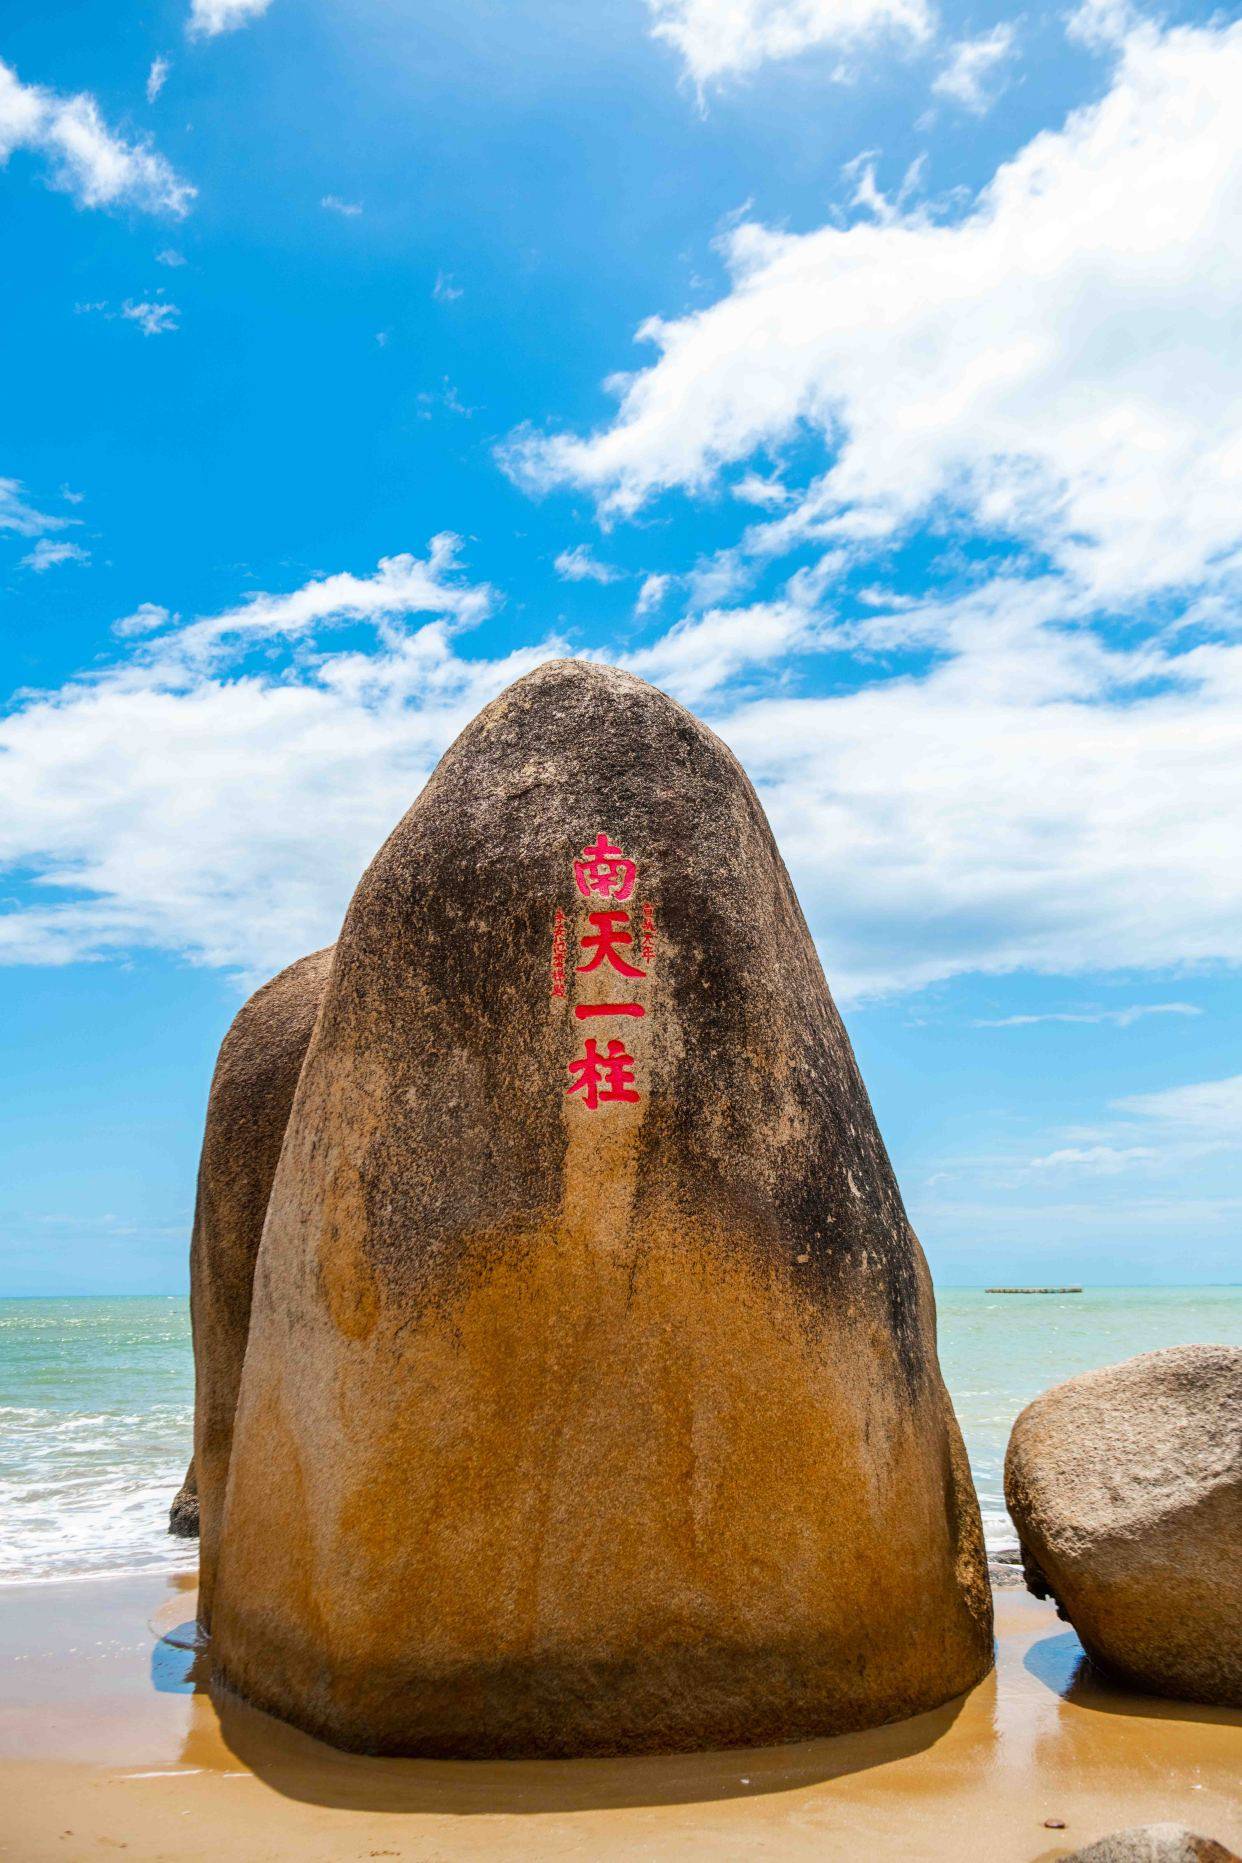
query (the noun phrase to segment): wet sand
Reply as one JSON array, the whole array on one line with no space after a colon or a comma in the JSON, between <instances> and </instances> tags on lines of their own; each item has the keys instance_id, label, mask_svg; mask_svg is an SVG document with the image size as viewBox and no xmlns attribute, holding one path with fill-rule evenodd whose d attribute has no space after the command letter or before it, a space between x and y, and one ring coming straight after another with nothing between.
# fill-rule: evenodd
<instances>
[{"instance_id":1,"label":"wet sand","mask_svg":"<svg viewBox=\"0 0 1242 1863\"><path fill-rule=\"evenodd\" d=\"M793 1746L688 1756L607 1761L464 1763L374 1760L338 1753L251 1709L218 1707L193 1676L194 1653L166 1638L193 1619L193 1580L151 1576L0 1588L0 1855L27 1860L124 1852L135 1858L333 1859L584 1858L956 1860L1023 1863L1060 1857L1112 1828L1175 1819L1242 1849L1242 1716L1130 1695L1105 1685L1082 1664L1077 1640L1048 1607L1015 1590L997 1593L998 1672L966 1698L892 1728Z\"/></svg>"}]
</instances>

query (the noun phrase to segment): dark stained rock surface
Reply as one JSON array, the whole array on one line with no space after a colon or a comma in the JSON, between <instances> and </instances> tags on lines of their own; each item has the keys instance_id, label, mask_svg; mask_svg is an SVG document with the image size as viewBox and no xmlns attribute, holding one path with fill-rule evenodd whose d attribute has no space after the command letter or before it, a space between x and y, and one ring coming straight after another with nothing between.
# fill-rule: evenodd
<instances>
[{"instance_id":1,"label":"dark stained rock surface","mask_svg":"<svg viewBox=\"0 0 1242 1863\"><path fill-rule=\"evenodd\" d=\"M1216 1841L1171 1822L1122 1830L1108 1835L1066 1857L1063 1863L1240 1863L1235 1853Z\"/></svg>"},{"instance_id":2,"label":"dark stained rock surface","mask_svg":"<svg viewBox=\"0 0 1242 1863\"><path fill-rule=\"evenodd\" d=\"M223 1502L232 1443L234 1414L249 1329L253 1276L268 1200L301 1067L331 967L331 948L299 959L258 990L239 1011L221 1045L208 1102L191 1247L191 1300L196 1380L195 1451L200 1537L199 1621L209 1626Z\"/></svg>"},{"instance_id":3,"label":"dark stained rock surface","mask_svg":"<svg viewBox=\"0 0 1242 1863\"><path fill-rule=\"evenodd\" d=\"M561 660L513 685L463 732L365 874L349 910L271 1195L235 1434L212 1627L217 1682L342 1746L381 1752L471 1756L668 1750L795 1738L879 1723L928 1709L976 1683L991 1666L991 1607L977 1503L936 1355L933 1292L851 1051L760 803L730 752L679 704L620 670ZM620 852L615 867L575 878L574 863L603 833ZM646 1014L577 1015L620 1000Z\"/></svg>"},{"instance_id":4,"label":"dark stained rock surface","mask_svg":"<svg viewBox=\"0 0 1242 1863\"><path fill-rule=\"evenodd\" d=\"M177 1537L195 1538L199 1535L200 1525L199 1499L196 1482L195 1466L193 1458L188 1467L183 1483L170 1507L168 1532Z\"/></svg>"},{"instance_id":5,"label":"dark stained rock surface","mask_svg":"<svg viewBox=\"0 0 1242 1863\"><path fill-rule=\"evenodd\" d=\"M1005 1479L1008 1506L1022 1543L1028 1588L1054 1598L1094 1662L1136 1689L1211 1703L1242 1706L1242 1348L1204 1345L1159 1350L1073 1379L1042 1394L1017 1419L1008 1448Z\"/></svg>"}]
</instances>

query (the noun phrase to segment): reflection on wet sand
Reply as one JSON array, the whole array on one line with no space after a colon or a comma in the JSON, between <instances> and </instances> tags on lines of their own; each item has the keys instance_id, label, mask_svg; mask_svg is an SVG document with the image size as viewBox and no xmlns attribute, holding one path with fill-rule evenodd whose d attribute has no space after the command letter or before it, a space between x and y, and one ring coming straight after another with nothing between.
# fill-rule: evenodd
<instances>
[{"instance_id":1,"label":"reflection on wet sand","mask_svg":"<svg viewBox=\"0 0 1242 1863\"><path fill-rule=\"evenodd\" d=\"M200 1766L217 1740L275 1790L310 1803L358 1809L448 1814L561 1812L701 1803L795 1791L908 1759L940 1741L961 1711L962 1701L880 1730L793 1745L706 1753L584 1760L460 1761L382 1759L337 1751L230 1696L212 1694L211 1718L202 1725L208 1741L199 1745L192 1731L183 1750L183 1763Z\"/></svg>"},{"instance_id":2,"label":"reflection on wet sand","mask_svg":"<svg viewBox=\"0 0 1242 1863\"><path fill-rule=\"evenodd\" d=\"M131 1857L248 1855L316 1861L381 1853L420 1859L651 1858L909 1859L1049 1863L1111 1828L1174 1818L1238 1845L1242 1833L1235 1798L1242 1748L1239 1718L1227 1711L1133 1696L1097 1676L1051 1608L1017 1591L997 1594L998 1668L978 1689L932 1714L866 1733L775 1748L611 1760L458 1762L376 1759L337 1751L236 1700L211 1693L209 1654L195 1645L192 1582L146 1578L0 1590L0 1782L14 1854L31 1859L123 1843Z\"/></svg>"}]
</instances>

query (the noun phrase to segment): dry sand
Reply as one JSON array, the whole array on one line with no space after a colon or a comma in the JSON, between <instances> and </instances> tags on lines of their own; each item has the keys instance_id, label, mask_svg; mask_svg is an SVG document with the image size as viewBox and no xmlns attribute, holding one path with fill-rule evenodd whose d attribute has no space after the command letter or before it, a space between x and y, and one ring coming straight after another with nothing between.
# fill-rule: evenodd
<instances>
[{"instance_id":1,"label":"dry sand","mask_svg":"<svg viewBox=\"0 0 1242 1863\"><path fill-rule=\"evenodd\" d=\"M968 1696L934 1713L879 1731L781 1748L613 1761L462 1763L374 1760L338 1753L250 1709L218 1708L191 1676L193 1654L162 1638L193 1617L193 1580L146 1576L0 1589L0 1856L22 1859L93 1857L123 1849L132 1858L294 1859L627 1858L983 1860L1020 1863L1060 1857L1111 1828L1174 1819L1242 1848L1237 1784L1242 1770L1242 1718L1226 1711L1140 1698L1109 1688L1081 1667L1077 1640L1046 1606L1017 1591L997 1594L998 1672Z\"/></svg>"}]
</instances>

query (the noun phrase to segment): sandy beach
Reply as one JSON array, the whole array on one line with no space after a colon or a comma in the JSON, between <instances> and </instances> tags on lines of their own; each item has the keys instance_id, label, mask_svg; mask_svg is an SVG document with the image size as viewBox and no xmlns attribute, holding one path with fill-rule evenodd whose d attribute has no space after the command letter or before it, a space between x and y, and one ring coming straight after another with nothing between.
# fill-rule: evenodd
<instances>
[{"instance_id":1,"label":"sandy beach","mask_svg":"<svg viewBox=\"0 0 1242 1863\"><path fill-rule=\"evenodd\" d=\"M626 1760L490 1764L374 1760L336 1752L250 1709L218 1706L195 1676L196 1657L177 1640L191 1634L195 1581L190 1573L48 1583L0 1589L0 1855L24 1860L89 1856L119 1849L136 1858L314 1859L745 1858L1057 1859L1112 1828L1170 1818L1242 1846L1237 1780L1242 1772L1242 1717L1220 1710L1133 1696L1107 1686L1083 1666L1077 1639L1047 1606L1014 1589L997 1593L998 1669L982 1687L936 1712L871 1733L778 1748Z\"/></svg>"}]
</instances>

